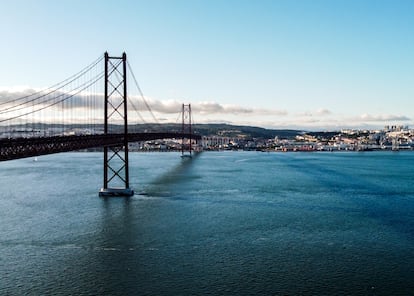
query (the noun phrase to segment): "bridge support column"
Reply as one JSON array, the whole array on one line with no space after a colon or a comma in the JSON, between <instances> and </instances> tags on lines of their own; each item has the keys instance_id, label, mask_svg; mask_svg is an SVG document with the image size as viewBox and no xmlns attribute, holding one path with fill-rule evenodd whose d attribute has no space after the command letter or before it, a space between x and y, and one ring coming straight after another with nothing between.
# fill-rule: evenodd
<instances>
[{"instance_id":1,"label":"bridge support column","mask_svg":"<svg viewBox=\"0 0 414 296\"><path fill-rule=\"evenodd\" d=\"M182 154L181 157L192 157L192 121L191 108L191 104L182 104L182 137L181 150ZM188 134L190 138L188 138L183 135Z\"/></svg>"},{"instance_id":2,"label":"bridge support column","mask_svg":"<svg viewBox=\"0 0 414 296\"><path fill-rule=\"evenodd\" d=\"M135 192L129 186L129 170L128 147L128 131L127 108L127 94L126 55L124 52L122 57L110 57L106 51L105 56L105 71L104 94L104 113L105 111L104 132L105 135L118 133L123 133L123 141L115 146L104 146L104 172L103 187L98 194L103 197L110 196L132 196ZM124 122L122 131L117 130L120 122Z\"/></svg>"}]
</instances>

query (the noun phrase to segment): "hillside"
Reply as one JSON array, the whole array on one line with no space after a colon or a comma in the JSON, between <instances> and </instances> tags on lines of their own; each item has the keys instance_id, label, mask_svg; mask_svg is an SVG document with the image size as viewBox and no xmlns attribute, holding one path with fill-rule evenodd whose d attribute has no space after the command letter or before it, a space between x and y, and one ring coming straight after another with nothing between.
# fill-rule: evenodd
<instances>
[{"instance_id":1,"label":"hillside","mask_svg":"<svg viewBox=\"0 0 414 296\"><path fill-rule=\"evenodd\" d=\"M196 124L192 126L194 132L203 136L213 136L236 137L243 137L247 139L252 138L263 138L267 139L277 137L281 139L290 139L299 134L303 134L303 131L299 130L281 129L268 129L259 127L224 124ZM165 124L147 124L129 125L129 132L181 132L181 124L177 123L167 123ZM44 130L49 129L63 128L63 124L56 124L52 125L46 124L38 124L34 126L16 125L15 128L32 129ZM69 128L84 130L99 130L103 131L103 125L99 124L98 125L72 124ZM123 127L120 125L111 125L109 130L118 133L123 133Z\"/></svg>"}]
</instances>

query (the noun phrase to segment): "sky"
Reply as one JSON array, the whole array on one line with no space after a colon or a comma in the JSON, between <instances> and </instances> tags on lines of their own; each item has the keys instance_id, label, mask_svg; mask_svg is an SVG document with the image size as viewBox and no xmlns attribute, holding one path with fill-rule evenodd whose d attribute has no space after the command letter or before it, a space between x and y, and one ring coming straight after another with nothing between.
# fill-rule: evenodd
<instances>
[{"instance_id":1,"label":"sky","mask_svg":"<svg viewBox=\"0 0 414 296\"><path fill-rule=\"evenodd\" d=\"M124 51L143 92L159 118L164 118L170 110L184 103L192 103L196 123L219 122L275 128L297 128L311 130L335 130L345 128L380 128L386 125L407 125L414 128L414 0L260 0L256 1L208 0L95 1L91 0L54 1L42 0L0 0L1 9L0 28L0 90L11 96L16 89L48 87L76 73L107 51L112 55L121 55Z\"/></svg>"}]
</instances>

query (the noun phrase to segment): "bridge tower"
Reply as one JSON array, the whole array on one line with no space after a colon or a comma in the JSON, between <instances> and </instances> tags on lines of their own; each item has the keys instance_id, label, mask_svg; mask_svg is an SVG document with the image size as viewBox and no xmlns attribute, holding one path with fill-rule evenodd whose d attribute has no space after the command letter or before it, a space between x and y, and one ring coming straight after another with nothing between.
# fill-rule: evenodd
<instances>
[{"instance_id":1,"label":"bridge tower","mask_svg":"<svg viewBox=\"0 0 414 296\"><path fill-rule=\"evenodd\" d=\"M192 121L191 108L191 104L182 104L182 137L181 150L182 154L181 157L192 157ZM184 136L187 134L189 137Z\"/></svg>"},{"instance_id":2,"label":"bridge tower","mask_svg":"<svg viewBox=\"0 0 414 296\"><path fill-rule=\"evenodd\" d=\"M127 104L127 92L126 53L124 52L121 57L110 57L106 51L104 57L105 62L104 85L104 135L122 133L123 142L115 146L104 146L104 172L103 187L98 194L101 196L132 196L135 192L129 186L128 135ZM122 132L117 129L122 122L123 126Z\"/></svg>"}]
</instances>

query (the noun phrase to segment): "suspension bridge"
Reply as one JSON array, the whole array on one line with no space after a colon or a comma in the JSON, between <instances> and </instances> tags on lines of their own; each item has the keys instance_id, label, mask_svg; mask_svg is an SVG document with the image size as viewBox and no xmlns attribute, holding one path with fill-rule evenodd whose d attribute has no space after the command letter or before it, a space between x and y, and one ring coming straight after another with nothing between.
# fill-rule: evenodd
<instances>
[{"instance_id":1,"label":"suspension bridge","mask_svg":"<svg viewBox=\"0 0 414 296\"><path fill-rule=\"evenodd\" d=\"M10 99L7 94L0 93L0 161L4 161L56 153L99 147L103 147L103 188L99 191L100 196L132 196L134 192L129 185L129 168L128 143L162 139L176 139L181 141L182 156L191 156L193 140L200 140L202 136L193 134L192 127L191 104L183 104L177 113L181 113L181 128L169 131L163 130L139 86L125 53L120 56L110 56L106 51L104 56L99 58L76 74L48 88L40 90L25 90L16 97L15 93ZM143 131L138 130L142 123L146 123L143 112L148 114L153 122L150 129ZM138 95L128 95L127 77L131 77Z\"/></svg>"}]
</instances>

